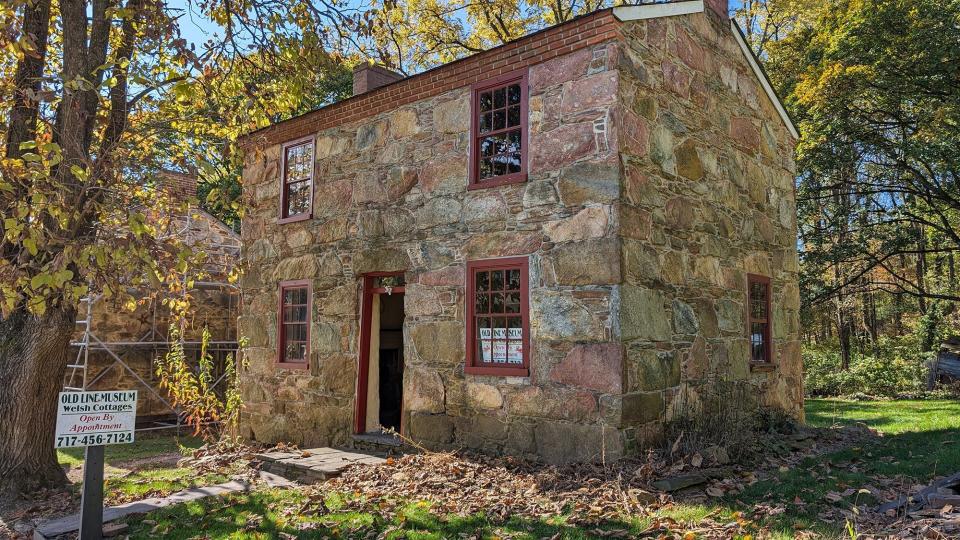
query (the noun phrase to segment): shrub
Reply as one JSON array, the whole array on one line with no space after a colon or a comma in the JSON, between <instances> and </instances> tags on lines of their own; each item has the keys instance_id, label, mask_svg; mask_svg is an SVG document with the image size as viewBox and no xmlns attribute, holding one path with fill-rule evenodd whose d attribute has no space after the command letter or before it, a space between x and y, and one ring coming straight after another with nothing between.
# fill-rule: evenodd
<instances>
[{"instance_id":1,"label":"shrub","mask_svg":"<svg viewBox=\"0 0 960 540\"><path fill-rule=\"evenodd\" d=\"M852 357L848 370L842 370L840 353L832 348L805 347L803 353L806 394L812 396L835 396L857 394L865 394L873 396L894 397L900 394L920 391L924 388L926 379L926 356L916 353L916 348L911 344L897 343L882 340L874 355L859 354Z\"/></svg>"},{"instance_id":2,"label":"shrub","mask_svg":"<svg viewBox=\"0 0 960 540\"><path fill-rule=\"evenodd\" d=\"M722 449L726 458L735 463L747 464L764 450L758 444L761 434L790 433L796 428L796 421L783 411L764 407L757 399L757 390L750 382L715 380L696 388L696 399L690 399L686 393L673 404L672 419L664 425L663 451L669 458L683 458L700 452L705 458L711 450Z\"/></svg>"}]
</instances>

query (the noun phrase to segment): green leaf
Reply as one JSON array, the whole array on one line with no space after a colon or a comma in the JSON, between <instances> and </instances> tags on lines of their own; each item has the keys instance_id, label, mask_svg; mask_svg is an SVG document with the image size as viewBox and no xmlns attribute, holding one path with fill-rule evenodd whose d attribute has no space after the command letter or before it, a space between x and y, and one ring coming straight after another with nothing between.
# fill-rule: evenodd
<instances>
[{"instance_id":1,"label":"green leaf","mask_svg":"<svg viewBox=\"0 0 960 540\"><path fill-rule=\"evenodd\" d=\"M34 239L30 237L25 237L22 241L23 246L27 249L31 256L36 256L38 253L37 245Z\"/></svg>"}]
</instances>

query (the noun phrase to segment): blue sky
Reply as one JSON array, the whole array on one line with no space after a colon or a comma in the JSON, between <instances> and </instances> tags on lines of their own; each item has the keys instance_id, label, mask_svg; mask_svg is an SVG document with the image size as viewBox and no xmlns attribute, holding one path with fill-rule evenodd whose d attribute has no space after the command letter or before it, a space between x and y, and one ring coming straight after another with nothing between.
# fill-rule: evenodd
<instances>
[{"instance_id":1,"label":"blue sky","mask_svg":"<svg viewBox=\"0 0 960 540\"><path fill-rule=\"evenodd\" d=\"M191 0L167 0L168 9L174 10L181 15L180 20L180 30L183 37L189 42L194 44L199 52L203 43L210 39L223 36L224 32L219 26L203 16L194 2L191 6ZM729 0L730 9L742 7L743 0Z\"/></svg>"}]
</instances>

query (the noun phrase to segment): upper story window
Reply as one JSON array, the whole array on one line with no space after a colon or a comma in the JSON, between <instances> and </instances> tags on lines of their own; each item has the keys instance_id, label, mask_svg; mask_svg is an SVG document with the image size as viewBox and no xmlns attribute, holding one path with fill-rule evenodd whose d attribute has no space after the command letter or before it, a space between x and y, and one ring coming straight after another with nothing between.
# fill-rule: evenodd
<instances>
[{"instance_id":1,"label":"upper story window","mask_svg":"<svg viewBox=\"0 0 960 540\"><path fill-rule=\"evenodd\" d=\"M527 123L528 115L527 104L528 98L527 73L525 69L514 72L474 85L472 91L471 158L470 189L525 181L527 168Z\"/></svg>"},{"instance_id":2,"label":"upper story window","mask_svg":"<svg viewBox=\"0 0 960 540\"><path fill-rule=\"evenodd\" d=\"M310 218L312 213L314 162L314 142L312 138L287 144L283 146L280 212L280 222L296 221Z\"/></svg>"},{"instance_id":3,"label":"upper story window","mask_svg":"<svg viewBox=\"0 0 960 540\"><path fill-rule=\"evenodd\" d=\"M528 297L528 262L526 257L467 262L467 360L466 373L511 376L528 376L530 359Z\"/></svg>"},{"instance_id":4,"label":"upper story window","mask_svg":"<svg viewBox=\"0 0 960 540\"><path fill-rule=\"evenodd\" d=\"M750 274L748 278L748 331L750 342L751 362L758 363L770 363L772 358L772 345L770 315L770 281L768 277Z\"/></svg>"},{"instance_id":5,"label":"upper story window","mask_svg":"<svg viewBox=\"0 0 960 540\"><path fill-rule=\"evenodd\" d=\"M312 287L309 280L280 282L280 311L278 315L279 328L278 333L278 344L279 348L278 363L305 368L309 365L307 361L310 348L310 317L312 306Z\"/></svg>"}]
</instances>

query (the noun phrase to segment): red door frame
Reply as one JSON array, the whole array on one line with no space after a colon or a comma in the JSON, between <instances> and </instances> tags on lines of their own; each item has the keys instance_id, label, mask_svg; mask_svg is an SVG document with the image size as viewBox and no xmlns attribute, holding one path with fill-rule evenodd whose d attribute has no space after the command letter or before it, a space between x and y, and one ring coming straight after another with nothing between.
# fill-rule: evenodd
<instances>
[{"instance_id":1,"label":"red door frame","mask_svg":"<svg viewBox=\"0 0 960 540\"><path fill-rule=\"evenodd\" d=\"M374 287L375 279L381 277L403 276L404 272L373 272L362 275L361 312L357 381L355 399L355 412L354 433L359 434L366 433L367 398L368 386L372 316L372 299L375 294L385 294L389 291L384 287ZM403 294L405 289L402 285L389 290L391 294ZM401 423L404 416L401 410Z\"/></svg>"}]
</instances>

